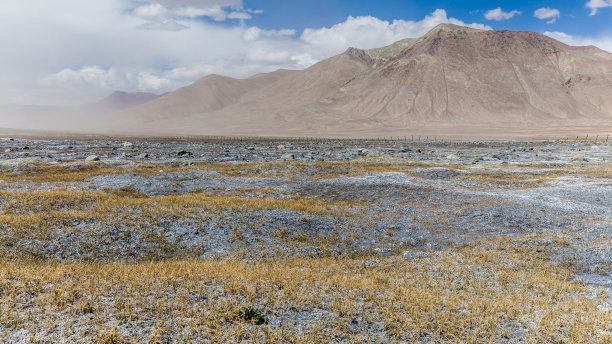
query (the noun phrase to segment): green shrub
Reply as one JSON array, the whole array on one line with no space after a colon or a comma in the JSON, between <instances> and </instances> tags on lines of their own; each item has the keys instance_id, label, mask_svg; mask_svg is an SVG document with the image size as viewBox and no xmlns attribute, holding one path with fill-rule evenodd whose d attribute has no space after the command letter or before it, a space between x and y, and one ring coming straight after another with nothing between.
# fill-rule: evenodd
<instances>
[{"instance_id":1,"label":"green shrub","mask_svg":"<svg viewBox=\"0 0 612 344\"><path fill-rule=\"evenodd\" d=\"M238 313L238 317L243 320L250 322L254 324L259 325L267 323L268 321L264 313L260 310L252 306L247 306L249 307L244 307L240 309Z\"/></svg>"}]
</instances>

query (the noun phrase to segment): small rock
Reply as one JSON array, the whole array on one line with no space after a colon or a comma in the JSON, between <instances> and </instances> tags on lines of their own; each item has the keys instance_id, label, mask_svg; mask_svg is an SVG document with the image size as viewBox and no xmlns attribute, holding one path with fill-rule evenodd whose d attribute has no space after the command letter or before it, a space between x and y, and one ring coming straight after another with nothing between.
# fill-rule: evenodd
<instances>
[{"instance_id":1,"label":"small rock","mask_svg":"<svg viewBox=\"0 0 612 344\"><path fill-rule=\"evenodd\" d=\"M122 146L125 148L131 148L135 145L133 143L129 142L123 142Z\"/></svg>"},{"instance_id":2,"label":"small rock","mask_svg":"<svg viewBox=\"0 0 612 344\"><path fill-rule=\"evenodd\" d=\"M279 144L281 145L279 145L275 148L280 149L285 149L285 145Z\"/></svg>"},{"instance_id":3,"label":"small rock","mask_svg":"<svg viewBox=\"0 0 612 344\"><path fill-rule=\"evenodd\" d=\"M281 156L281 159L293 159L296 157L292 154L290 153L286 153Z\"/></svg>"},{"instance_id":4,"label":"small rock","mask_svg":"<svg viewBox=\"0 0 612 344\"><path fill-rule=\"evenodd\" d=\"M3 152L8 153L12 151L13 150L9 148L7 149Z\"/></svg>"},{"instance_id":5,"label":"small rock","mask_svg":"<svg viewBox=\"0 0 612 344\"><path fill-rule=\"evenodd\" d=\"M89 162L94 161L98 161L100 160L99 156L95 155L91 155L89 156L84 160Z\"/></svg>"},{"instance_id":6,"label":"small rock","mask_svg":"<svg viewBox=\"0 0 612 344\"><path fill-rule=\"evenodd\" d=\"M451 160L458 160L459 158L460 157L455 154L451 154L447 156L446 155L446 159Z\"/></svg>"},{"instance_id":7,"label":"small rock","mask_svg":"<svg viewBox=\"0 0 612 344\"><path fill-rule=\"evenodd\" d=\"M140 159L145 159L149 157L149 155L147 153L143 153L139 155L136 157Z\"/></svg>"},{"instance_id":8,"label":"small rock","mask_svg":"<svg viewBox=\"0 0 612 344\"><path fill-rule=\"evenodd\" d=\"M189 156L189 157L193 156L193 153L192 153L188 151L182 150L177 153L177 155L182 157L185 156Z\"/></svg>"}]
</instances>

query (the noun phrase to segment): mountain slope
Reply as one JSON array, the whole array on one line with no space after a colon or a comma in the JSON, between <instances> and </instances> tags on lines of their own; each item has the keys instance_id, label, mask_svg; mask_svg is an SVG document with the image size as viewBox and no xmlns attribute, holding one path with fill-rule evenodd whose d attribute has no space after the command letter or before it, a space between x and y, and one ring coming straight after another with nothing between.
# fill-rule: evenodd
<instances>
[{"instance_id":1,"label":"mountain slope","mask_svg":"<svg viewBox=\"0 0 612 344\"><path fill-rule=\"evenodd\" d=\"M147 122L146 129L152 131L167 130L177 132L200 134L336 134L393 132L421 127L474 127L483 128L501 126L529 128L612 122L612 55L593 47L571 47L546 36L532 32L482 31L451 25L440 25L421 38L403 40L383 48L368 50L351 48L344 53L321 62L305 70L286 73L265 83L258 83L251 79L239 80L210 75L192 85L147 104L145 113L135 116Z\"/></svg>"},{"instance_id":2,"label":"mountain slope","mask_svg":"<svg viewBox=\"0 0 612 344\"><path fill-rule=\"evenodd\" d=\"M186 116L205 113L221 109L235 103L246 93L259 89L295 73L295 71L285 70L279 70L271 73L262 73L246 79L236 79L213 74L205 77L190 85L168 94L134 109L124 115L134 119L149 122L160 119L179 119Z\"/></svg>"}]
</instances>

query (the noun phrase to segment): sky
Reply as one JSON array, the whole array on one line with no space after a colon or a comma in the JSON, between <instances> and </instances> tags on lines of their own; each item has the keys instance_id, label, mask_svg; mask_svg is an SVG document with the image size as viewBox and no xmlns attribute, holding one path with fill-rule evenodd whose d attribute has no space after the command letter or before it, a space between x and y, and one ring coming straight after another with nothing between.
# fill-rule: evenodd
<instances>
[{"instance_id":1,"label":"sky","mask_svg":"<svg viewBox=\"0 0 612 344\"><path fill-rule=\"evenodd\" d=\"M612 53L612 0L534 1L487 1L327 0L292 1L283 0L2 0L0 14L0 104L74 105L98 100L115 91L164 93L182 87L212 73L241 78L282 68L301 69L353 47L368 49L387 45L401 39L419 37L440 23L450 23L488 30L527 30L542 33L572 45L594 45Z\"/></svg>"}]
</instances>

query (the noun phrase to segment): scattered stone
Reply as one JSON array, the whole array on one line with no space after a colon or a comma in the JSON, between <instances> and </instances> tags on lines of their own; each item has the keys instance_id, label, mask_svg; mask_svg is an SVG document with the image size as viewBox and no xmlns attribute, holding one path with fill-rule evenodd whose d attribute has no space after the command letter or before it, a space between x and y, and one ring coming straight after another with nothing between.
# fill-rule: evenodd
<instances>
[{"instance_id":1,"label":"scattered stone","mask_svg":"<svg viewBox=\"0 0 612 344\"><path fill-rule=\"evenodd\" d=\"M122 146L125 148L130 148L134 147L134 144L130 142L123 142Z\"/></svg>"},{"instance_id":2,"label":"scattered stone","mask_svg":"<svg viewBox=\"0 0 612 344\"><path fill-rule=\"evenodd\" d=\"M185 150L182 150L178 152L177 155L181 157L185 157L185 156L189 157L193 156L193 153L190 152Z\"/></svg>"},{"instance_id":3,"label":"scattered stone","mask_svg":"<svg viewBox=\"0 0 612 344\"><path fill-rule=\"evenodd\" d=\"M95 155L91 155L89 156L84 160L90 162L94 161L98 161L100 160L99 156Z\"/></svg>"},{"instance_id":4,"label":"scattered stone","mask_svg":"<svg viewBox=\"0 0 612 344\"><path fill-rule=\"evenodd\" d=\"M282 155L281 158L282 159L288 160L289 159L295 159L295 155L290 153L286 153Z\"/></svg>"},{"instance_id":5,"label":"scattered stone","mask_svg":"<svg viewBox=\"0 0 612 344\"><path fill-rule=\"evenodd\" d=\"M279 145L275 148L280 149L285 149L285 145L279 144L281 145Z\"/></svg>"},{"instance_id":6,"label":"scattered stone","mask_svg":"<svg viewBox=\"0 0 612 344\"><path fill-rule=\"evenodd\" d=\"M147 153L143 153L139 155L136 157L140 159L145 159L149 157L149 155Z\"/></svg>"}]
</instances>

